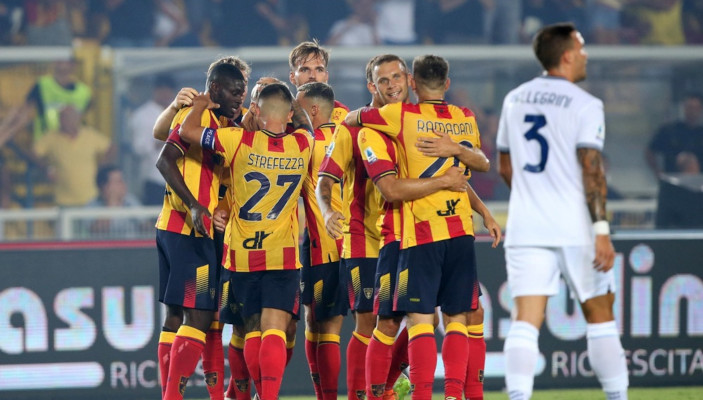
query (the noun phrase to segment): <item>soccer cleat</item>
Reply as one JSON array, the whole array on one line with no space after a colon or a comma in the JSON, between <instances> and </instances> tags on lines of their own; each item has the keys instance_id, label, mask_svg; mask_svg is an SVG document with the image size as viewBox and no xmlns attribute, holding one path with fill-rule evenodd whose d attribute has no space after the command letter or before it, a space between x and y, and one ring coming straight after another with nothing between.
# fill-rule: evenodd
<instances>
[{"instance_id":1,"label":"soccer cleat","mask_svg":"<svg viewBox=\"0 0 703 400\"><path fill-rule=\"evenodd\" d=\"M401 373L399 377L396 381L393 387L393 391L395 392L397 400L404 400L405 396L410 394L412 389L411 387L411 383L409 379L405 374L406 373Z\"/></svg>"}]
</instances>

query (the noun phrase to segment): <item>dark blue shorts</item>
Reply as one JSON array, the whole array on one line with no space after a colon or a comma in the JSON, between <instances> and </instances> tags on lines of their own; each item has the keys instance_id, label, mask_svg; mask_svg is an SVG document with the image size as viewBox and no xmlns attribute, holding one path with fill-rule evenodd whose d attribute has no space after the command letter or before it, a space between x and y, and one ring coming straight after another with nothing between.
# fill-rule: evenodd
<instances>
[{"instance_id":1,"label":"dark blue shorts","mask_svg":"<svg viewBox=\"0 0 703 400\"><path fill-rule=\"evenodd\" d=\"M324 321L336 316L342 315L345 316L349 307L344 284L340 283L340 275L341 263L339 261L313 266L304 266L301 270L301 291L302 303L311 307L314 321Z\"/></svg>"},{"instance_id":2,"label":"dark blue shorts","mask_svg":"<svg viewBox=\"0 0 703 400\"><path fill-rule=\"evenodd\" d=\"M378 258L354 258L352 259L343 259L341 262L346 272L345 276L350 309L356 312L372 312L373 308L374 280Z\"/></svg>"},{"instance_id":3,"label":"dark blue shorts","mask_svg":"<svg viewBox=\"0 0 703 400\"><path fill-rule=\"evenodd\" d=\"M211 238L184 235L162 230L157 230L156 239L159 262L159 301L168 305L178 305L186 308L217 311L219 304L219 264L216 260L215 243Z\"/></svg>"},{"instance_id":4,"label":"dark blue shorts","mask_svg":"<svg viewBox=\"0 0 703 400\"><path fill-rule=\"evenodd\" d=\"M376 269L374 292L374 307L373 311L375 315L387 318L402 316L406 313L397 311L393 311L393 295L395 291L398 265L400 242L394 241L381 248Z\"/></svg>"},{"instance_id":5,"label":"dark blue shorts","mask_svg":"<svg viewBox=\"0 0 703 400\"><path fill-rule=\"evenodd\" d=\"M242 272L233 272L230 281L230 289L233 293L234 301L241 317L245 320L253 315L260 314L263 308L271 308L286 311L295 316L299 315L300 301L300 277L299 270L272 270L270 271Z\"/></svg>"},{"instance_id":6,"label":"dark blue shorts","mask_svg":"<svg viewBox=\"0 0 703 400\"><path fill-rule=\"evenodd\" d=\"M234 296L231 285L231 279L233 272L220 266L221 280L220 278L221 286L221 298L219 316L219 322L240 326L243 326L243 320L240 314L240 309L238 303L234 300Z\"/></svg>"},{"instance_id":7,"label":"dark blue shorts","mask_svg":"<svg viewBox=\"0 0 703 400\"><path fill-rule=\"evenodd\" d=\"M476 263L474 248L474 237L469 235L421 245L400 250L398 274L394 309L398 311L427 314L433 314L436 306L441 306L442 312L451 315L474 310L478 307L479 283L477 278Z\"/></svg>"}]
</instances>

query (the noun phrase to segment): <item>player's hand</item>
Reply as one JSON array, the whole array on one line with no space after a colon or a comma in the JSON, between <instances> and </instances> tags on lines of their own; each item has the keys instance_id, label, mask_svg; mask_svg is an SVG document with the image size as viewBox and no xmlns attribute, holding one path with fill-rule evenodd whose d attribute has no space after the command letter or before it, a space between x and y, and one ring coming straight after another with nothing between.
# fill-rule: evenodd
<instances>
[{"instance_id":1,"label":"player's hand","mask_svg":"<svg viewBox=\"0 0 703 400\"><path fill-rule=\"evenodd\" d=\"M199 94L193 98L193 107L202 107L203 105L208 109L214 109L219 108L219 104L213 102L208 92L204 92Z\"/></svg>"},{"instance_id":2,"label":"player's hand","mask_svg":"<svg viewBox=\"0 0 703 400\"><path fill-rule=\"evenodd\" d=\"M228 211L219 209L215 211L213 217L213 222L215 229L219 232L223 233L225 230L229 218Z\"/></svg>"},{"instance_id":3,"label":"player's hand","mask_svg":"<svg viewBox=\"0 0 703 400\"><path fill-rule=\"evenodd\" d=\"M210 221L212 216L208 209L197 202L190 210L194 226L197 232L206 237L210 237L209 231Z\"/></svg>"},{"instance_id":4,"label":"player's hand","mask_svg":"<svg viewBox=\"0 0 703 400\"><path fill-rule=\"evenodd\" d=\"M191 106L193 98L198 95L198 91L196 89L188 87L183 87L178 93L176 97L171 104L171 107L176 110L180 109L187 106Z\"/></svg>"},{"instance_id":5,"label":"player's hand","mask_svg":"<svg viewBox=\"0 0 703 400\"><path fill-rule=\"evenodd\" d=\"M601 272L608 272L614 265L615 252L611 240L610 235L595 235L595 257L593 264L595 269Z\"/></svg>"},{"instance_id":6,"label":"player's hand","mask_svg":"<svg viewBox=\"0 0 703 400\"><path fill-rule=\"evenodd\" d=\"M500 242L502 238L502 231L499 225L495 220L492 215L489 214L483 218L484 227L488 230L490 235L493 239L492 248L496 248Z\"/></svg>"},{"instance_id":7,"label":"player's hand","mask_svg":"<svg viewBox=\"0 0 703 400\"><path fill-rule=\"evenodd\" d=\"M328 235L333 238L336 239L342 236L343 233L342 228L342 222L346 219L340 212L336 211L330 211L324 215L325 227Z\"/></svg>"},{"instance_id":8,"label":"player's hand","mask_svg":"<svg viewBox=\"0 0 703 400\"><path fill-rule=\"evenodd\" d=\"M443 132L432 132L438 137L419 137L415 144L419 151L426 156L433 157L453 157L459 155L461 150L458 143L454 142L448 134Z\"/></svg>"},{"instance_id":9,"label":"player's hand","mask_svg":"<svg viewBox=\"0 0 703 400\"><path fill-rule=\"evenodd\" d=\"M465 192L468 187L468 183L467 178L464 174L462 169L458 167L450 167L442 176L442 178L445 182L445 189L448 190L458 192Z\"/></svg>"},{"instance_id":10,"label":"player's hand","mask_svg":"<svg viewBox=\"0 0 703 400\"><path fill-rule=\"evenodd\" d=\"M255 131L260 130L258 120L250 108L244 115L240 123L240 127L247 131Z\"/></svg>"}]
</instances>

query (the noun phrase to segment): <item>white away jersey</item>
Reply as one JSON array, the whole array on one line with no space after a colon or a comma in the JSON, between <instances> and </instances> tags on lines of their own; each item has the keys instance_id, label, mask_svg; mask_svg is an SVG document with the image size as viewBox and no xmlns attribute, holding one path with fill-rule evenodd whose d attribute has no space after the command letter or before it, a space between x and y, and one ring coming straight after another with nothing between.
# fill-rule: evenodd
<instances>
[{"instance_id":1,"label":"white away jersey","mask_svg":"<svg viewBox=\"0 0 703 400\"><path fill-rule=\"evenodd\" d=\"M602 150L605 134L603 102L576 85L562 78L542 76L525 83L510 92L504 100L497 139L498 151L510 153L512 177L505 246L564 246L593 244L594 239L582 181L582 169L577 157L577 149L584 147Z\"/></svg>"}]
</instances>

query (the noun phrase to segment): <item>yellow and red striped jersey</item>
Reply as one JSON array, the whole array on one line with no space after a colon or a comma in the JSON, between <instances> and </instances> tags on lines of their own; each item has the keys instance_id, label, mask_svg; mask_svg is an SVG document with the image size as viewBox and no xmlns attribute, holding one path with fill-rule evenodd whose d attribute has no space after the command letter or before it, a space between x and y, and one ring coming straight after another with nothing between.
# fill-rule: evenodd
<instances>
[{"instance_id":1,"label":"yellow and red striped jersey","mask_svg":"<svg viewBox=\"0 0 703 400\"><path fill-rule=\"evenodd\" d=\"M368 177L361 158L357 138L360 128L341 123L337 127L333 138L319 172L319 176L328 176L336 182L343 182L342 195L342 213L345 218L343 225L343 245L341 257L346 259L357 258L377 258L379 249L380 233L376 224L380 212L373 183Z\"/></svg>"},{"instance_id":2,"label":"yellow and red striped jersey","mask_svg":"<svg viewBox=\"0 0 703 400\"><path fill-rule=\"evenodd\" d=\"M336 125L338 125L342 123L349 112L349 108L346 105L336 100L334 102L334 106L330 120Z\"/></svg>"},{"instance_id":3,"label":"yellow and red striped jersey","mask_svg":"<svg viewBox=\"0 0 703 400\"><path fill-rule=\"evenodd\" d=\"M190 106L178 111L172 122L167 143L176 146L184 155L176 163L188 188L201 205L205 206L212 213L218 203L218 194L221 176L223 169L212 152L203 150L200 146L191 146L180 139L178 131L181 125L190 111ZM189 209L167 184L162 210L156 222L157 229L188 235L193 233L197 236L202 236L195 231ZM230 125L230 121L223 117L218 118L211 110L204 110L201 119L201 126L215 129ZM212 235L212 224L208 222L210 234Z\"/></svg>"},{"instance_id":4,"label":"yellow and red striped jersey","mask_svg":"<svg viewBox=\"0 0 703 400\"><path fill-rule=\"evenodd\" d=\"M202 133L201 144L204 149L209 149L224 158L224 164L228 166L233 177L241 177L232 180L231 205L230 219L225 234L224 267L237 272L250 272L268 270L297 269L301 266L298 256L298 198L307 175L314 144L310 131L299 129L291 133L275 134L267 130L249 131L239 128L206 129Z\"/></svg>"},{"instance_id":5,"label":"yellow and red striped jersey","mask_svg":"<svg viewBox=\"0 0 703 400\"><path fill-rule=\"evenodd\" d=\"M332 262L339 261L342 244L342 238L335 240L327 234L323 217L316 199L315 190L317 186L319 170L332 139L335 127L334 123L320 125L314 132L315 146L309 168L308 175L304 183L302 194L304 204L306 225L310 241L310 265L314 266ZM333 209L341 210L341 185L333 185L331 201Z\"/></svg>"},{"instance_id":6,"label":"yellow and red striped jersey","mask_svg":"<svg viewBox=\"0 0 703 400\"><path fill-rule=\"evenodd\" d=\"M359 121L363 126L372 128L388 134L398 145L398 150L401 177L424 178L441 175L454 165L464 167L457 159L450 159L424 156L415 145L416 141L423 137L436 137L433 132L445 132L456 142L468 147L480 147L479 133L473 113L468 109L455 106L442 101L427 101L419 104L389 104L379 109L365 108L359 114ZM473 235L472 212L467 193L442 190L420 199L409 202L403 202L401 218L402 228L401 249L466 235Z\"/></svg>"},{"instance_id":7,"label":"yellow and red striped jersey","mask_svg":"<svg viewBox=\"0 0 703 400\"><path fill-rule=\"evenodd\" d=\"M369 128L364 128L360 130L357 140L360 150L366 171L370 179L375 183L384 176L393 175L393 179L396 179L398 165L397 164L397 147L389 137L374 130ZM377 201L381 210L380 216L377 224L379 228L381 236L380 248L385 245L397 240L401 240L400 217L400 202L386 202L378 189L376 189Z\"/></svg>"}]
</instances>

